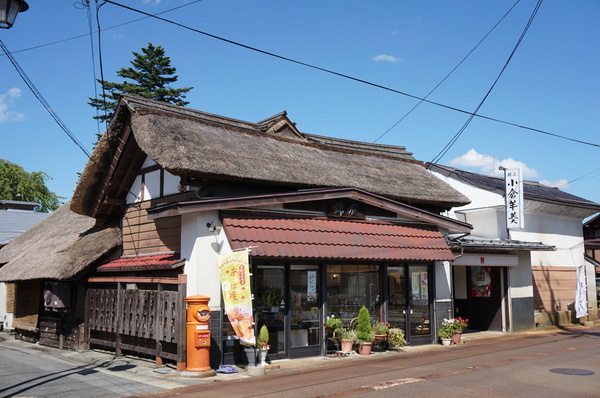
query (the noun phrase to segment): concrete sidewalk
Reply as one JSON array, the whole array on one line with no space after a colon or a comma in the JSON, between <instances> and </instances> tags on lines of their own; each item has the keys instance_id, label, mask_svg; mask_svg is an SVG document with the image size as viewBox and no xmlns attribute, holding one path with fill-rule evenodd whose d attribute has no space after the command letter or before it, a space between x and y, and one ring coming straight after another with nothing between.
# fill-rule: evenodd
<instances>
[{"instance_id":1,"label":"concrete sidewalk","mask_svg":"<svg viewBox=\"0 0 600 398\"><path fill-rule=\"evenodd\" d=\"M154 360L130 355L115 356L114 352L96 349L84 351L77 351L61 350L15 339L14 335L4 332L0 332L0 346L16 351L36 355L42 358L47 357L66 362L76 366L87 365L90 369L108 371L115 375L162 388L169 389L210 382L233 380L251 377L248 370L241 367L235 367L237 373L226 374L213 371L201 372L177 372L174 364L156 365ZM385 357L402 355L408 352L431 351L449 348L436 344L403 347L401 351L391 351L375 352L368 356L362 356L354 353L346 357L332 355L303 358L274 360L264 369L267 374L273 373L286 372L325 366L333 366L350 361L368 361L377 360ZM498 332L463 333L463 343L467 344L471 341L483 339L490 339L507 338L512 335Z\"/></svg>"}]
</instances>

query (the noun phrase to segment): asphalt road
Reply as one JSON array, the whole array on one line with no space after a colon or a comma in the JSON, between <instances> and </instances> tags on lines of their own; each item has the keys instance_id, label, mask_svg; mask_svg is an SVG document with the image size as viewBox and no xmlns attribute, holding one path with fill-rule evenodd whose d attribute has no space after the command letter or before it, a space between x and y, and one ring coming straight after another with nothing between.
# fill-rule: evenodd
<instances>
[{"instance_id":1,"label":"asphalt road","mask_svg":"<svg viewBox=\"0 0 600 398\"><path fill-rule=\"evenodd\" d=\"M266 376L186 387L143 396L150 397L176 397L183 398L200 397L324 397L328 398L355 397L480 397L484 396L503 397L600 397L600 326L588 328L581 327L539 333L517 334L496 339L474 340L459 346L445 347L437 346L427 350L406 352L367 361L346 360L341 358L328 366L287 372L270 372Z\"/></svg>"},{"instance_id":2,"label":"asphalt road","mask_svg":"<svg viewBox=\"0 0 600 398\"><path fill-rule=\"evenodd\" d=\"M33 353L29 354L0 346L0 397L58 397L62 398L101 397L122 397L153 392L163 390L159 387L138 382L118 376L115 367L108 369L102 365L74 364L52 356L40 356Z\"/></svg>"}]
</instances>

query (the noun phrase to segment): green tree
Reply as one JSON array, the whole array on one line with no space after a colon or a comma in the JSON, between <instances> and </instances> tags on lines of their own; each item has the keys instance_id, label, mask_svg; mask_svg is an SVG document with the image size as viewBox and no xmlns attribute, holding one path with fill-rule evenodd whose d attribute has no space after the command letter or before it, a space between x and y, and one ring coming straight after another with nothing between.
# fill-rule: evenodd
<instances>
[{"instance_id":1,"label":"green tree","mask_svg":"<svg viewBox=\"0 0 600 398\"><path fill-rule=\"evenodd\" d=\"M58 196L49 190L44 181L52 178L44 172L34 172L30 173L26 171L20 166L0 158L0 199L5 200L11 200L33 202L41 204L37 211L42 212L50 212L55 210L61 205L60 200L65 198Z\"/></svg>"},{"instance_id":2,"label":"green tree","mask_svg":"<svg viewBox=\"0 0 600 398\"><path fill-rule=\"evenodd\" d=\"M91 98L88 104L97 109L100 113L93 118L103 122L111 120L121 93L136 95L146 98L170 103L175 105L184 106L190 103L183 100L185 96L193 87L175 88L169 86L177 81L176 68L171 66L171 59L165 55L165 50L160 46L155 46L149 42L147 47L141 49L142 53L132 52L135 58L131 62L133 67L122 68L115 73L126 80L121 83L114 83L99 79L97 80L105 91L97 98Z\"/></svg>"}]
</instances>

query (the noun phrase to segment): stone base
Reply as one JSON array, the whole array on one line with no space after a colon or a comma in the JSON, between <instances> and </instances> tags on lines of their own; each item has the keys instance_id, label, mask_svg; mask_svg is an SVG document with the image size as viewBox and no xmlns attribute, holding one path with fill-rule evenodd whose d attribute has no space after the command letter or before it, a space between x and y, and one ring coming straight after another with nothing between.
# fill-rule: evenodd
<instances>
[{"instance_id":1,"label":"stone base","mask_svg":"<svg viewBox=\"0 0 600 398\"><path fill-rule=\"evenodd\" d=\"M261 366L253 366L247 368L247 372L248 376L261 376L266 374L266 368Z\"/></svg>"},{"instance_id":2,"label":"stone base","mask_svg":"<svg viewBox=\"0 0 600 398\"><path fill-rule=\"evenodd\" d=\"M211 369L212 370L198 372L188 371L183 371L179 372L179 375L183 377L190 377L201 378L212 377L216 376L216 371Z\"/></svg>"}]
</instances>

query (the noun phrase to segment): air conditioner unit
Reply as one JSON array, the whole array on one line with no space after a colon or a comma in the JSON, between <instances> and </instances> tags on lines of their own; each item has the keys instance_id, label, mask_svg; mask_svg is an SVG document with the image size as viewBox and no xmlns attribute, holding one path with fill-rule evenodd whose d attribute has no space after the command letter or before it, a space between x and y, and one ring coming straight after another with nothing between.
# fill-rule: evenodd
<instances>
[{"instance_id":1,"label":"air conditioner unit","mask_svg":"<svg viewBox=\"0 0 600 398\"><path fill-rule=\"evenodd\" d=\"M43 304L46 310L54 311L65 310L71 306L71 284L68 282L45 282L44 287Z\"/></svg>"}]
</instances>

